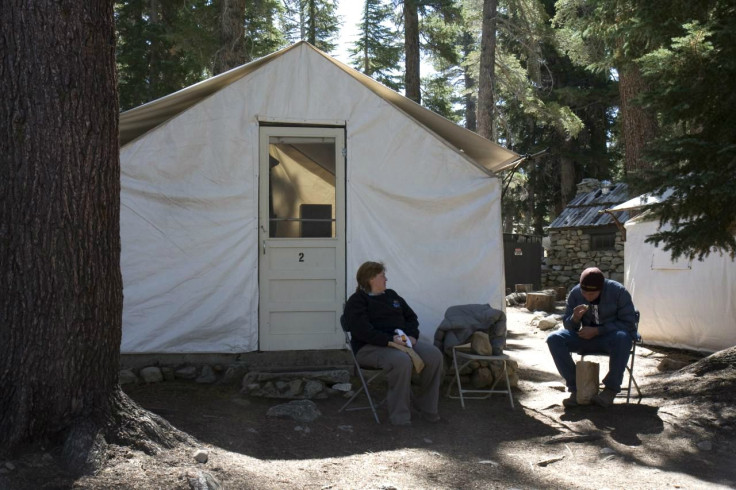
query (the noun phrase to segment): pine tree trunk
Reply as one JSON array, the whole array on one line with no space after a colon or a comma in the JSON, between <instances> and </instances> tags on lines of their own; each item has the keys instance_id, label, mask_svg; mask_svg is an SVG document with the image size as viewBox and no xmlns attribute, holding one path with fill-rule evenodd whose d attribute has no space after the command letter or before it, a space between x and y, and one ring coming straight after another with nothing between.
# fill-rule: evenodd
<instances>
[{"instance_id":1,"label":"pine tree trunk","mask_svg":"<svg viewBox=\"0 0 736 490\"><path fill-rule=\"evenodd\" d=\"M495 74L495 63L497 11L497 0L483 0L483 11L481 41L481 50L479 80L478 109L477 123L478 127L478 134L490 140L495 142L494 119L494 112L495 96L494 92Z\"/></svg>"},{"instance_id":2,"label":"pine tree trunk","mask_svg":"<svg viewBox=\"0 0 736 490\"><path fill-rule=\"evenodd\" d=\"M472 131L476 131L477 127L477 110L476 97L473 91L476 85L476 81L473 77L468 66L463 66L464 84L467 93L464 95L465 103L465 110L466 128ZM463 50L464 60L468 57L473 48L472 43L472 35L468 32L463 33Z\"/></svg>"},{"instance_id":3,"label":"pine tree trunk","mask_svg":"<svg viewBox=\"0 0 736 490\"><path fill-rule=\"evenodd\" d=\"M3 160L0 169L0 400L0 453L10 453L21 444L59 438L65 441L62 455L75 471L99 464L102 433L122 436L133 434L129 427L116 427L115 420L136 420L137 415L118 386L122 312L122 282L120 268L120 184L113 3L105 0L37 0L32 5L22 0L6 0L0 8L0 25L4 40L0 82L0 154Z\"/></svg>"},{"instance_id":4,"label":"pine tree trunk","mask_svg":"<svg viewBox=\"0 0 736 490\"><path fill-rule=\"evenodd\" d=\"M245 16L246 0L222 0L220 16L220 47L215 56L213 71L215 75L224 72L241 65L246 62L245 42Z\"/></svg>"},{"instance_id":5,"label":"pine tree trunk","mask_svg":"<svg viewBox=\"0 0 736 490\"><path fill-rule=\"evenodd\" d=\"M421 103L420 82L420 60L419 37L418 9L416 0L404 0L405 41L405 89L406 97L418 103Z\"/></svg>"},{"instance_id":6,"label":"pine tree trunk","mask_svg":"<svg viewBox=\"0 0 736 490\"><path fill-rule=\"evenodd\" d=\"M316 26L317 20L316 6L315 5L316 0L307 0L309 9L308 30L308 42L314 46L318 45L317 44Z\"/></svg>"},{"instance_id":7,"label":"pine tree trunk","mask_svg":"<svg viewBox=\"0 0 736 490\"><path fill-rule=\"evenodd\" d=\"M560 157L560 203L561 209L565 207L576 195L575 168L575 161L569 156L574 150L572 142L568 141L561 144L560 148L561 152Z\"/></svg>"},{"instance_id":8,"label":"pine tree trunk","mask_svg":"<svg viewBox=\"0 0 736 490\"><path fill-rule=\"evenodd\" d=\"M633 99L645 90L645 83L637 66L632 63L619 71L619 88L623 129L623 136L625 148L625 171L630 173L650 167L642 158L645 145L657 135L657 123L654 116L634 103Z\"/></svg>"}]
</instances>

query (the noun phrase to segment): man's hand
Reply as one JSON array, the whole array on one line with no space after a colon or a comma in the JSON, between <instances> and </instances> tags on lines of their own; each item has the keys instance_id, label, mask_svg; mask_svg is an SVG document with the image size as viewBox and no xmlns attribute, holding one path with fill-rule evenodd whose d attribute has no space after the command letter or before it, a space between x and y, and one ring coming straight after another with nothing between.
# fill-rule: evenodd
<instances>
[{"instance_id":1,"label":"man's hand","mask_svg":"<svg viewBox=\"0 0 736 490\"><path fill-rule=\"evenodd\" d=\"M580 322L582 318L585 313L589 309L589 305L585 304L582 304L577 306L573 309L573 313L572 318L573 322L578 323Z\"/></svg>"},{"instance_id":2,"label":"man's hand","mask_svg":"<svg viewBox=\"0 0 736 490\"><path fill-rule=\"evenodd\" d=\"M585 326L578 331L578 335L581 339L589 340L597 336L599 332L597 327Z\"/></svg>"}]
</instances>

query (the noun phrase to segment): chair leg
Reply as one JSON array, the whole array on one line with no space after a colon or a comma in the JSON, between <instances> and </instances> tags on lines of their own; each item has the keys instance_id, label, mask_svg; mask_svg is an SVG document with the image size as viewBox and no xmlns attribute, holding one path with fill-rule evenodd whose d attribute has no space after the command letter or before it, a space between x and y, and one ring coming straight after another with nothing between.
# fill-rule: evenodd
<instances>
[{"instance_id":1,"label":"chair leg","mask_svg":"<svg viewBox=\"0 0 736 490\"><path fill-rule=\"evenodd\" d=\"M370 407L365 407L355 408L354 410L370 408L377 423L380 424L380 420L377 413L377 410L369 391L367 388L368 384L381 374L381 373L376 374L367 381L366 381L361 369L356 366L357 373L361 382L361 386L353 395L338 411L338 414L347 408L355 398L359 396L364 390Z\"/></svg>"},{"instance_id":2,"label":"chair leg","mask_svg":"<svg viewBox=\"0 0 736 490\"><path fill-rule=\"evenodd\" d=\"M513 396L511 390L510 382L508 374L507 365L507 363L504 359L503 364L503 369L505 377L510 403L512 410L515 408L514 405Z\"/></svg>"},{"instance_id":3,"label":"chair leg","mask_svg":"<svg viewBox=\"0 0 736 490\"><path fill-rule=\"evenodd\" d=\"M456 381L457 385L462 408L465 409L464 399L463 395L463 391L461 383L458 365L457 360L456 352L453 348L453 362L455 373Z\"/></svg>"}]
</instances>

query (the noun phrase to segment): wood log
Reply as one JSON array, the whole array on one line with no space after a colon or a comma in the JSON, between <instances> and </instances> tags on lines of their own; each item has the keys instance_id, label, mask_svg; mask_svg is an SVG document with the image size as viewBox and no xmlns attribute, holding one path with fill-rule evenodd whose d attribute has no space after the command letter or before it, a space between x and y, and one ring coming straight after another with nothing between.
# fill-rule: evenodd
<instances>
[{"instance_id":1,"label":"wood log","mask_svg":"<svg viewBox=\"0 0 736 490\"><path fill-rule=\"evenodd\" d=\"M542 293L527 293L527 296L525 306L529 311L536 311L540 310L550 312L554 311L555 307L555 302L556 296L551 294L540 292Z\"/></svg>"},{"instance_id":2,"label":"wood log","mask_svg":"<svg viewBox=\"0 0 736 490\"><path fill-rule=\"evenodd\" d=\"M520 292L530 292L534 291L534 285L532 284L515 284L515 292L519 293Z\"/></svg>"}]
</instances>

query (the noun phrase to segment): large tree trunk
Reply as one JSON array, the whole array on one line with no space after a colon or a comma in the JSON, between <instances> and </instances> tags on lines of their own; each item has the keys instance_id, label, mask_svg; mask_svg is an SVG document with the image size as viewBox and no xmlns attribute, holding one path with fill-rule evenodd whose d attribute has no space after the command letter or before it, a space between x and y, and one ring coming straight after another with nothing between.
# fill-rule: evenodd
<instances>
[{"instance_id":1,"label":"large tree trunk","mask_svg":"<svg viewBox=\"0 0 736 490\"><path fill-rule=\"evenodd\" d=\"M222 0L221 4L220 19L220 47L215 56L213 71L215 75L224 72L241 65L247 61L245 47L245 16L246 0Z\"/></svg>"},{"instance_id":2,"label":"large tree trunk","mask_svg":"<svg viewBox=\"0 0 736 490\"><path fill-rule=\"evenodd\" d=\"M0 121L4 121L0 135L0 289L0 453L9 453L22 444L59 437L65 441L63 455L73 470L82 470L99 465L102 433L133 434L129 429L110 431L114 420L135 420L136 412L123 406L127 398L119 391L118 376L122 313L122 284L120 266L118 115L115 63L115 45L112 2L104 0L39 0L31 4L23 0L6 0L0 6L0 28L4 34L0 84Z\"/></svg>"},{"instance_id":3,"label":"large tree trunk","mask_svg":"<svg viewBox=\"0 0 736 490\"><path fill-rule=\"evenodd\" d=\"M644 146L657 135L657 124L655 116L634 103L633 99L645 90L645 83L637 66L630 63L619 71L619 87L621 110L623 125L623 136L625 151L625 171L629 173L648 168L649 164L642 159Z\"/></svg>"},{"instance_id":4,"label":"large tree trunk","mask_svg":"<svg viewBox=\"0 0 736 490\"><path fill-rule=\"evenodd\" d=\"M476 131L477 127L477 118L476 112L477 110L476 97L473 91L476 85L476 81L473 77L468 66L463 65L464 85L467 92L464 97L465 101L465 110L466 128L472 131ZM463 56L466 60L473 48L472 35L468 32L463 33Z\"/></svg>"},{"instance_id":5,"label":"large tree trunk","mask_svg":"<svg viewBox=\"0 0 736 490\"><path fill-rule=\"evenodd\" d=\"M420 82L420 60L419 37L418 9L416 0L404 0L405 48L405 89L406 97L418 103L421 103Z\"/></svg>"},{"instance_id":6,"label":"large tree trunk","mask_svg":"<svg viewBox=\"0 0 736 490\"><path fill-rule=\"evenodd\" d=\"M497 15L497 0L484 0L483 7L479 80L478 109L477 123L478 127L478 134L492 141L496 141L494 126L494 114L495 96L494 92L495 76L495 62Z\"/></svg>"},{"instance_id":7,"label":"large tree trunk","mask_svg":"<svg viewBox=\"0 0 736 490\"><path fill-rule=\"evenodd\" d=\"M308 4L309 12L308 36L307 41L314 46L318 45L317 44L317 36L316 29L317 17L316 6L315 4L316 0L307 0Z\"/></svg>"},{"instance_id":8,"label":"large tree trunk","mask_svg":"<svg viewBox=\"0 0 736 490\"><path fill-rule=\"evenodd\" d=\"M562 209L576 196L575 167L575 162L570 156L570 152L572 149L570 144L561 144L560 165L560 191L561 195L560 200L560 209Z\"/></svg>"}]
</instances>

